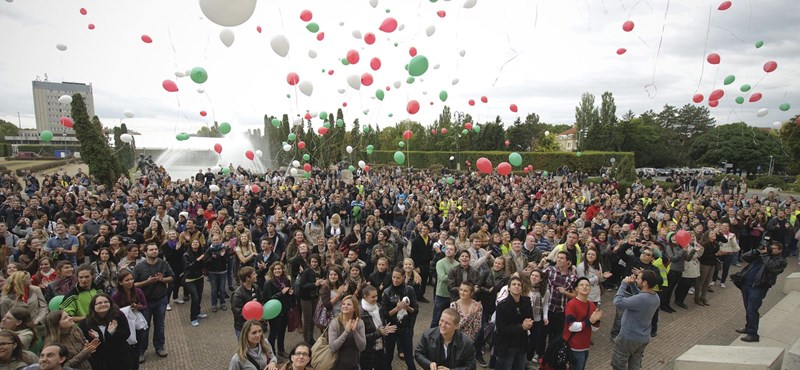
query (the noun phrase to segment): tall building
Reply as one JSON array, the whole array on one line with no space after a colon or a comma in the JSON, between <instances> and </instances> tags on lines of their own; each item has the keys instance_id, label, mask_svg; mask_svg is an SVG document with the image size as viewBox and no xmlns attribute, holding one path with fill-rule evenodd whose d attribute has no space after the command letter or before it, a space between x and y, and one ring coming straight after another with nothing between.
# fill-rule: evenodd
<instances>
[{"instance_id":1,"label":"tall building","mask_svg":"<svg viewBox=\"0 0 800 370\"><path fill-rule=\"evenodd\" d=\"M58 102L59 96L66 95L81 94L85 101L87 110L89 117L94 116L94 106L92 85L72 82L64 82L60 83L36 80L32 82L36 125L36 130L40 132L45 130L49 130L55 134L75 135L74 129L64 127L60 122L61 117L71 115L71 109L70 105L64 105Z\"/></svg>"}]
</instances>

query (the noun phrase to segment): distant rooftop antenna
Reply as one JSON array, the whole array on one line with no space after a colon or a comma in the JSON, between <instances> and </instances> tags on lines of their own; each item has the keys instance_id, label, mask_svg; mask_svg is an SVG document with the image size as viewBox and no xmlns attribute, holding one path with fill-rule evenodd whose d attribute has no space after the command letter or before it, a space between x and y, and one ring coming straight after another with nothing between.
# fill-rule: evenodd
<instances>
[{"instance_id":1,"label":"distant rooftop antenna","mask_svg":"<svg viewBox=\"0 0 800 370\"><path fill-rule=\"evenodd\" d=\"M48 77L46 72L44 75L44 82L48 82Z\"/></svg>"}]
</instances>

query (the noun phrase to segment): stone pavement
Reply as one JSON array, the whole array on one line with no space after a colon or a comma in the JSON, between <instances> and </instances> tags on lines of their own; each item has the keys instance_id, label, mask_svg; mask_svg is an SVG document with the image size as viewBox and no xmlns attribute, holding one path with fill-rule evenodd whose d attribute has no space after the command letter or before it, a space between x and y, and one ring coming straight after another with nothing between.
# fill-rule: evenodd
<instances>
[{"instance_id":1,"label":"stone pavement","mask_svg":"<svg viewBox=\"0 0 800 370\"><path fill-rule=\"evenodd\" d=\"M744 311L739 290L729 281L727 290L715 285L713 293L709 293L709 307L696 306L692 302L692 296L687 297L688 311L675 307L680 312L672 314L660 312L658 336L652 340L645 351L643 369L671 369L673 360L696 344L727 345L738 337L734 329L744 325ZM182 305L172 304L173 310L167 313L166 330L168 357L159 359L151 345L146 355L147 361L141 366L142 370L203 369L226 369L237 345L232 325L233 320L230 310L210 313L210 288L207 283L204 293L203 312L209 313L209 318L202 320L200 327L191 327L189 319L189 302ZM593 345L590 351L588 369L609 369L613 345L609 338L614 311L611 305L614 292L605 292L602 298L605 313L601 329L593 334ZM790 258L787 269L780 277L776 286L769 292L760 312L765 313L785 296L781 293L784 276L800 270L796 258ZM415 343L431 321L432 304L422 304L415 331ZM297 333L288 333L286 340L287 351L303 337ZM396 357L391 369L405 369L404 365ZM732 267L731 273L739 270ZM430 295L433 289L428 289Z\"/></svg>"}]
</instances>

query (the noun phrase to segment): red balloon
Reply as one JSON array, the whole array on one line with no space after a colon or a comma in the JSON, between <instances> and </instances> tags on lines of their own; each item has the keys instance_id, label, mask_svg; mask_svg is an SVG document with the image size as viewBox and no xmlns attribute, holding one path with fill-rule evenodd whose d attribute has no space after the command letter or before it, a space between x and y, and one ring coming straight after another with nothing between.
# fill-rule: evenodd
<instances>
[{"instance_id":1,"label":"red balloon","mask_svg":"<svg viewBox=\"0 0 800 370\"><path fill-rule=\"evenodd\" d=\"M684 248L688 246L691 241L691 236L689 232L685 230L680 230L674 235L675 241L676 239L677 244Z\"/></svg>"},{"instance_id":2,"label":"red balloon","mask_svg":"<svg viewBox=\"0 0 800 370\"><path fill-rule=\"evenodd\" d=\"M333 75L334 74L334 70L331 69L330 71L329 69L327 73L330 75Z\"/></svg>"},{"instance_id":3,"label":"red balloon","mask_svg":"<svg viewBox=\"0 0 800 370\"><path fill-rule=\"evenodd\" d=\"M438 10L436 14L441 18L444 18L446 16L446 12L444 10L440 10L439 12Z\"/></svg>"},{"instance_id":4,"label":"red balloon","mask_svg":"<svg viewBox=\"0 0 800 370\"><path fill-rule=\"evenodd\" d=\"M721 89L716 89L718 90L714 90L710 95L708 99L716 101L721 99L724 95L724 91Z\"/></svg>"},{"instance_id":5,"label":"red balloon","mask_svg":"<svg viewBox=\"0 0 800 370\"><path fill-rule=\"evenodd\" d=\"M329 130L329 129L323 126L318 129L318 133L321 135L325 135Z\"/></svg>"},{"instance_id":6,"label":"red balloon","mask_svg":"<svg viewBox=\"0 0 800 370\"><path fill-rule=\"evenodd\" d=\"M403 138L406 140L410 140L412 138L413 134L414 133L410 130L405 130L403 133Z\"/></svg>"},{"instance_id":7,"label":"red balloon","mask_svg":"<svg viewBox=\"0 0 800 370\"><path fill-rule=\"evenodd\" d=\"M624 48L619 48L618 50L617 48L616 54L618 55L622 55L626 53L628 51Z\"/></svg>"},{"instance_id":8,"label":"red balloon","mask_svg":"<svg viewBox=\"0 0 800 370\"><path fill-rule=\"evenodd\" d=\"M765 72L770 73L776 70L777 68L777 63L774 61L769 61L764 64L763 69Z\"/></svg>"},{"instance_id":9,"label":"red balloon","mask_svg":"<svg viewBox=\"0 0 800 370\"><path fill-rule=\"evenodd\" d=\"M214 145L214 150L219 154L221 154L222 150L222 148L221 144L217 143L215 144Z\"/></svg>"},{"instance_id":10,"label":"red balloon","mask_svg":"<svg viewBox=\"0 0 800 370\"><path fill-rule=\"evenodd\" d=\"M526 167L523 169L524 173L525 173L527 174L530 170L528 167Z\"/></svg>"},{"instance_id":11,"label":"red balloon","mask_svg":"<svg viewBox=\"0 0 800 370\"><path fill-rule=\"evenodd\" d=\"M245 153L246 158L252 161L253 159L254 161L255 156L254 152L250 150L247 150Z\"/></svg>"},{"instance_id":12,"label":"red balloon","mask_svg":"<svg viewBox=\"0 0 800 370\"><path fill-rule=\"evenodd\" d=\"M319 32L316 37L318 41L322 41L324 39L325 35L325 33L323 32Z\"/></svg>"},{"instance_id":13,"label":"red balloon","mask_svg":"<svg viewBox=\"0 0 800 370\"><path fill-rule=\"evenodd\" d=\"M348 103L347 102L343 102L342 105L343 107L347 107Z\"/></svg>"},{"instance_id":14,"label":"red balloon","mask_svg":"<svg viewBox=\"0 0 800 370\"><path fill-rule=\"evenodd\" d=\"M731 7L732 3L731 1L724 1L719 5L718 10L722 11L727 10Z\"/></svg>"},{"instance_id":15,"label":"red balloon","mask_svg":"<svg viewBox=\"0 0 800 370\"><path fill-rule=\"evenodd\" d=\"M800 118L799 116L796 120L796 122L799 126L800 124Z\"/></svg>"},{"instance_id":16,"label":"red balloon","mask_svg":"<svg viewBox=\"0 0 800 370\"><path fill-rule=\"evenodd\" d=\"M431 129L431 134L434 135L436 134L436 130L435 129Z\"/></svg>"},{"instance_id":17,"label":"red balloon","mask_svg":"<svg viewBox=\"0 0 800 370\"><path fill-rule=\"evenodd\" d=\"M84 8L80 8L80 14L83 15L87 15L87 10Z\"/></svg>"},{"instance_id":18,"label":"red balloon","mask_svg":"<svg viewBox=\"0 0 800 370\"><path fill-rule=\"evenodd\" d=\"M709 64L715 65L719 64L721 60L720 56L716 53L712 53L707 56L707 60Z\"/></svg>"},{"instance_id":19,"label":"red balloon","mask_svg":"<svg viewBox=\"0 0 800 370\"><path fill-rule=\"evenodd\" d=\"M497 170L500 175L505 176L509 175L511 173L512 169L510 164L506 162L502 162L497 166Z\"/></svg>"},{"instance_id":20,"label":"red balloon","mask_svg":"<svg viewBox=\"0 0 800 370\"><path fill-rule=\"evenodd\" d=\"M419 111L420 107L420 103L415 100L410 100L407 105L407 109L408 113L412 114L416 114Z\"/></svg>"},{"instance_id":21,"label":"red balloon","mask_svg":"<svg viewBox=\"0 0 800 370\"><path fill-rule=\"evenodd\" d=\"M509 108L510 108L511 111L516 113L518 110L518 108L516 104L511 104Z\"/></svg>"},{"instance_id":22,"label":"red balloon","mask_svg":"<svg viewBox=\"0 0 800 370\"><path fill-rule=\"evenodd\" d=\"M365 172L369 172L370 170L370 166L366 165L365 164L364 168L363 168Z\"/></svg>"},{"instance_id":23,"label":"red balloon","mask_svg":"<svg viewBox=\"0 0 800 370\"><path fill-rule=\"evenodd\" d=\"M304 119L309 120L312 118L312 117L309 112L306 112L305 116L304 114Z\"/></svg>"},{"instance_id":24,"label":"red balloon","mask_svg":"<svg viewBox=\"0 0 800 370\"><path fill-rule=\"evenodd\" d=\"M254 185L251 186L251 191L254 193L259 193L261 189L260 188L259 186L254 184Z\"/></svg>"},{"instance_id":25,"label":"red balloon","mask_svg":"<svg viewBox=\"0 0 800 370\"><path fill-rule=\"evenodd\" d=\"M368 86L372 85L373 81L373 76L369 73L363 73L361 77L361 84L364 86Z\"/></svg>"},{"instance_id":26,"label":"red balloon","mask_svg":"<svg viewBox=\"0 0 800 370\"><path fill-rule=\"evenodd\" d=\"M346 59L350 64L356 64L360 60L360 56L357 50L352 49L347 52Z\"/></svg>"},{"instance_id":27,"label":"red balloon","mask_svg":"<svg viewBox=\"0 0 800 370\"><path fill-rule=\"evenodd\" d=\"M717 107L719 103L719 101L717 100L709 100L708 104L709 104L710 107Z\"/></svg>"},{"instance_id":28,"label":"red balloon","mask_svg":"<svg viewBox=\"0 0 800 370\"><path fill-rule=\"evenodd\" d=\"M152 38L150 36L146 35L142 35L141 38L141 39L143 42L148 44L153 42Z\"/></svg>"},{"instance_id":29,"label":"red balloon","mask_svg":"<svg viewBox=\"0 0 800 370\"><path fill-rule=\"evenodd\" d=\"M410 56L414 57L415 56L417 55L417 49L414 47L410 47L409 52Z\"/></svg>"},{"instance_id":30,"label":"red balloon","mask_svg":"<svg viewBox=\"0 0 800 370\"><path fill-rule=\"evenodd\" d=\"M300 150L305 149L306 145L307 144L303 141L299 141L297 145Z\"/></svg>"},{"instance_id":31,"label":"red balloon","mask_svg":"<svg viewBox=\"0 0 800 370\"><path fill-rule=\"evenodd\" d=\"M75 125L74 124L73 120L69 117L61 117L60 120L60 122L64 127L71 128Z\"/></svg>"},{"instance_id":32,"label":"red balloon","mask_svg":"<svg viewBox=\"0 0 800 370\"><path fill-rule=\"evenodd\" d=\"M492 163L487 158L483 157L477 160L476 165L479 171L485 174L491 174L492 170Z\"/></svg>"},{"instance_id":33,"label":"red balloon","mask_svg":"<svg viewBox=\"0 0 800 370\"><path fill-rule=\"evenodd\" d=\"M203 117L207 116L207 112L205 111L200 111L200 115Z\"/></svg>"},{"instance_id":34,"label":"red balloon","mask_svg":"<svg viewBox=\"0 0 800 370\"><path fill-rule=\"evenodd\" d=\"M259 302L255 301L250 301L245 304L242 310L242 315L245 320L252 320L261 319L263 314L263 306Z\"/></svg>"},{"instance_id":35,"label":"red balloon","mask_svg":"<svg viewBox=\"0 0 800 370\"><path fill-rule=\"evenodd\" d=\"M624 22L622 27L625 32L629 32L633 30L634 28L634 22L629 20Z\"/></svg>"},{"instance_id":36,"label":"red balloon","mask_svg":"<svg viewBox=\"0 0 800 370\"><path fill-rule=\"evenodd\" d=\"M507 148L510 144L510 141L508 140L507 139L504 143Z\"/></svg>"},{"instance_id":37,"label":"red balloon","mask_svg":"<svg viewBox=\"0 0 800 370\"><path fill-rule=\"evenodd\" d=\"M475 101L472 99L471 98L468 102L468 103L470 106L474 106L475 105Z\"/></svg>"},{"instance_id":38,"label":"red balloon","mask_svg":"<svg viewBox=\"0 0 800 370\"><path fill-rule=\"evenodd\" d=\"M298 74L294 72L290 72L287 76L287 83L291 86L293 86L299 83L299 76Z\"/></svg>"},{"instance_id":39,"label":"red balloon","mask_svg":"<svg viewBox=\"0 0 800 370\"><path fill-rule=\"evenodd\" d=\"M442 128L441 130L441 134L445 134L447 133L447 129L446 128Z\"/></svg>"},{"instance_id":40,"label":"red balloon","mask_svg":"<svg viewBox=\"0 0 800 370\"><path fill-rule=\"evenodd\" d=\"M750 102L756 102L760 101L763 96L762 93L758 92L757 92L750 96L749 101Z\"/></svg>"},{"instance_id":41,"label":"red balloon","mask_svg":"<svg viewBox=\"0 0 800 370\"><path fill-rule=\"evenodd\" d=\"M701 103L704 99L704 98L703 94L697 93L699 94L695 94L692 99L694 103Z\"/></svg>"},{"instance_id":42,"label":"red balloon","mask_svg":"<svg viewBox=\"0 0 800 370\"><path fill-rule=\"evenodd\" d=\"M91 23L89 25L88 23L88 28L89 30L93 30L95 29L95 25Z\"/></svg>"},{"instance_id":43,"label":"red balloon","mask_svg":"<svg viewBox=\"0 0 800 370\"><path fill-rule=\"evenodd\" d=\"M432 101L429 102L430 105L434 105L434 102Z\"/></svg>"},{"instance_id":44,"label":"red balloon","mask_svg":"<svg viewBox=\"0 0 800 370\"><path fill-rule=\"evenodd\" d=\"M366 44L371 45L376 41L376 39L375 35L371 32L367 32L364 36L364 40Z\"/></svg>"},{"instance_id":45,"label":"red balloon","mask_svg":"<svg viewBox=\"0 0 800 370\"><path fill-rule=\"evenodd\" d=\"M177 92L178 90L178 88L174 81L169 80L165 80L162 82L162 86L166 91L171 92Z\"/></svg>"},{"instance_id":46,"label":"red balloon","mask_svg":"<svg viewBox=\"0 0 800 370\"><path fill-rule=\"evenodd\" d=\"M486 103L488 102L488 98L486 96L482 96L480 99L482 103Z\"/></svg>"},{"instance_id":47,"label":"red balloon","mask_svg":"<svg viewBox=\"0 0 800 370\"><path fill-rule=\"evenodd\" d=\"M468 130L472 130L473 128L473 127L472 123L468 122L466 123L465 123L464 127Z\"/></svg>"},{"instance_id":48,"label":"red balloon","mask_svg":"<svg viewBox=\"0 0 800 370\"><path fill-rule=\"evenodd\" d=\"M262 30L261 26L257 26L256 29L259 34L260 32L261 34Z\"/></svg>"},{"instance_id":49,"label":"red balloon","mask_svg":"<svg viewBox=\"0 0 800 370\"><path fill-rule=\"evenodd\" d=\"M312 18L313 16L311 11L307 10L303 10L300 15L300 19L306 22L309 22Z\"/></svg>"},{"instance_id":50,"label":"red balloon","mask_svg":"<svg viewBox=\"0 0 800 370\"><path fill-rule=\"evenodd\" d=\"M370 62L370 66L372 69L372 70L376 71L379 69L380 69L382 63L381 62L379 58L375 57L373 58L372 58Z\"/></svg>"},{"instance_id":51,"label":"red balloon","mask_svg":"<svg viewBox=\"0 0 800 370\"><path fill-rule=\"evenodd\" d=\"M384 31L382 32L390 33L394 31L397 27L398 25L396 19L389 17L384 20L381 24L379 28L379 30Z\"/></svg>"},{"instance_id":52,"label":"red balloon","mask_svg":"<svg viewBox=\"0 0 800 370\"><path fill-rule=\"evenodd\" d=\"M385 90L388 91L392 90L391 89L390 86L386 86Z\"/></svg>"},{"instance_id":53,"label":"red balloon","mask_svg":"<svg viewBox=\"0 0 800 370\"><path fill-rule=\"evenodd\" d=\"M303 166L304 171L309 172L311 171L311 165L309 163L305 163Z\"/></svg>"}]
</instances>

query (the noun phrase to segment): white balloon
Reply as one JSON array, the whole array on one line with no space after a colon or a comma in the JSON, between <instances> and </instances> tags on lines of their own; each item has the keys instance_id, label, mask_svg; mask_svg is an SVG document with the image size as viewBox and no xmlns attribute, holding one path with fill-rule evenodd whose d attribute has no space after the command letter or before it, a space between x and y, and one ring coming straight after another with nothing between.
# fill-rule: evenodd
<instances>
[{"instance_id":1,"label":"white balloon","mask_svg":"<svg viewBox=\"0 0 800 370\"><path fill-rule=\"evenodd\" d=\"M453 161L451 160L454 160L454 156L450 156L449 159L449 160Z\"/></svg>"},{"instance_id":2,"label":"white balloon","mask_svg":"<svg viewBox=\"0 0 800 370\"><path fill-rule=\"evenodd\" d=\"M478 0L466 0L463 5L464 8L468 9L472 8L476 5L477 1Z\"/></svg>"},{"instance_id":3,"label":"white balloon","mask_svg":"<svg viewBox=\"0 0 800 370\"><path fill-rule=\"evenodd\" d=\"M440 67L440 63L439 65L438 63L434 65L433 68L434 69L439 69Z\"/></svg>"},{"instance_id":4,"label":"white balloon","mask_svg":"<svg viewBox=\"0 0 800 370\"><path fill-rule=\"evenodd\" d=\"M251 17L254 12L257 0L200 0L199 3L202 13L212 22L224 27L230 27L237 26L245 22Z\"/></svg>"},{"instance_id":5,"label":"white balloon","mask_svg":"<svg viewBox=\"0 0 800 370\"><path fill-rule=\"evenodd\" d=\"M299 117L294 119L293 124L296 126L302 125L303 123L303 119Z\"/></svg>"},{"instance_id":6,"label":"white balloon","mask_svg":"<svg viewBox=\"0 0 800 370\"><path fill-rule=\"evenodd\" d=\"M218 186L213 184L209 186L209 190L212 192L218 192L220 190ZM219 171L214 171L215 173ZM216 167L214 168L219 168L217 167ZM212 169L213 171L213 168Z\"/></svg>"},{"instance_id":7,"label":"white balloon","mask_svg":"<svg viewBox=\"0 0 800 370\"><path fill-rule=\"evenodd\" d=\"M766 116L769 112L770 111L766 108L762 108L758 110L756 114L757 117L762 117Z\"/></svg>"},{"instance_id":8,"label":"white balloon","mask_svg":"<svg viewBox=\"0 0 800 370\"><path fill-rule=\"evenodd\" d=\"M364 167L365 169L366 163L362 160L361 160L358 162L358 166L363 169Z\"/></svg>"},{"instance_id":9,"label":"white balloon","mask_svg":"<svg viewBox=\"0 0 800 370\"><path fill-rule=\"evenodd\" d=\"M427 91L423 91L423 95L427 95L428 92Z\"/></svg>"},{"instance_id":10,"label":"white balloon","mask_svg":"<svg viewBox=\"0 0 800 370\"><path fill-rule=\"evenodd\" d=\"M213 166L215 167L211 167L211 172L213 173L217 173L221 171L221 167L219 166ZM217 186L215 185L214 185L212 186Z\"/></svg>"},{"instance_id":11,"label":"white balloon","mask_svg":"<svg viewBox=\"0 0 800 370\"><path fill-rule=\"evenodd\" d=\"M120 140L125 143L130 143L133 139L132 135L126 133L121 135L120 136Z\"/></svg>"},{"instance_id":12,"label":"white balloon","mask_svg":"<svg viewBox=\"0 0 800 370\"><path fill-rule=\"evenodd\" d=\"M314 50L309 50L308 52L308 56L313 59L317 57L317 52Z\"/></svg>"},{"instance_id":13,"label":"white balloon","mask_svg":"<svg viewBox=\"0 0 800 370\"><path fill-rule=\"evenodd\" d=\"M365 109L364 111L363 109L363 114L366 115L368 114L370 110L369 109Z\"/></svg>"},{"instance_id":14,"label":"white balloon","mask_svg":"<svg viewBox=\"0 0 800 370\"><path fill-rule=\"evenodd\" d=\"M433 35L435 33L436 29L434 25L431 25L426 28L426 35L429 37Z\"/></svg>"},{"instance_id":15,"label":"white balloon","mask_svg":"<svg viewBox=\"0 0 800 370\"><path fill-rule=\"evenodd\" d=\"M174 73L177 78L181 78L185 77L185 75L183 71L177 71Z\"/></svg>"},{"instance_id":16,"label":"white balloon","mask_svg":"<svg viewBox=\"0 0 800 370\"><path fill-rule=\"evenodd\" d=\"M404 24L400 24L398 27L398 31L403 31L405 27L405 25Z\"/></svg>"},{"instance_id":17,"label":"white balloon","mask_svg":"<svg viewBox=\"0 0 800 370\"><path fill-rule=\"evenodd\" d=\"M56 48L61 51L65 51L67 50L67 46L63 44L58 44L57 43Z\"/></svg>"},{"instance_id":18,"label":"white balloon","mask_svg":"<svg viewBox=\"0 0 800 370\"><path fill-rule=\"evenodd\" d=\"M60 103L64 105L71 104L71 103L73 100L72 96L68 95L63 95L58 98L59 103Z\"/></svg>"},{"instance_id":19,"label":"white balloon","mask_svg":"<svg viewBox=\"0 0 800 370\"><path fill-rule=\"evenodd\" d=\"M458 78L454 78L451 83L451 85L455 85L459 83L459 79Z\"/></svg>"},{"instance_id":20,"label":"white balloon","mask_svg":"<svg viewBox=\"0 0 800 370\"><path fill-rule=\"evenodd\" d=\"M313 84L310 82L312 81L304 80L298 84L299 89L303 94L307 96L311 96L313 92Z\"/></svg>"},{"instance_id":21,"label":"white balloon","mask_svg":"<svg viewBox=\"0 0 800 370\"><path fill-rule=\"evenodd\" d=\"M258 158L262 158L263 156L263 152L260 150L256 150L255 153Z\"/></svg>"},{"instance_id":22,"label":"white balloon","mask_svg":"<svg viewBox=\"0 0 800 370\"><path fill-rule=\"evenodd\" d=\"M462 57L464 57L466 53L466 50L465 49L461 49L459 52L459 55Z\"/></svg>"},{"instance_id":23,"label":"white balloon","mask_svg":"<svg viewBox=\"0 0 800 370\"><path fill-rule=\"evenodd\" d=\"M341 88L336 90L338 91L337 92L341 93L339 94L344 94L346 90Z\"/></svg>"},{"instance_id":24,"label":"white balloon","mask_svg":"<svg viewBox=\"0 0 800 370\"><path fill-rule=\"evenodd\" d=\"M287 152L291 150L292 148L293 147L289 144L284 144L282 149Z\"/></svg>"},{"instance_id":25,"label":"white balloon","mask_svg":"<svg viewBox=\"0 0 800 370\"><path fill-rule=\"evenodd\" d=\"M134 112L132 110L128 109L125 109L123 113L126 118L133 118L134 116Z\"/></svg>"},{"instance_id":26,"label":"white balloon","mask_svg":"<svg viewBox=\"0 0 800 370\"><path fill-rule=\"evenodd\" d=\"M235 41L235 37L234 32L230 29L227 28L220 31L219 37L222 42L226 47L230 47L233 43Z\"/></svg>"},{"instance_id":27,"label":"white balloon","mask_svg":"<svg viewBox=\"0 0 800 370\"><path fill-rule=\"evenodd\" d=\"M353 37L357 39L361 39L362 37L362 35L360 31L358 30L353 30L351 34L352 34Z\"/></svg>"},{"instance_id":28,"label":"white balloon","mask_svg":"<svg viewBox=\"0 0 800 370\"><path fill-rule=\"evenodd\" d=\"M271 39L270 43L271 47L275 53L282 57L287 57L290 47L289 40L285 36L281 35L276 35Z\"/></svg>"},{"instance_id":29,"label":"white balloon","mask_svg":"<svg viewBox=\"0 0 800 370\"><path fill-rule=\"evenodd\" d=\"M778 121L776 121L773 123L773 127L776 129L778 129L782 126L782 122Z\"/></svg>"},{"instance_id":30,"label":"white balloon","mask_svg":"<svg viewBox=\"0 0 800 370\"><path fill-rule=\"evenodd\" d=\"M339 23L339 26L343 26L344 24L343 20L342 22L341 20Z\"/></svg>"},{"instance_id":31,"label":"white balloon","mask_svg":"<svg viewBox=\"0 0 800 370\"><path fill-rule=\"evenodd\" d=\"M398 80L393 83L393 86L397 89L399 89L401 85L401 82Z\"/></svg>"},{"instance_id":32,"label":"white balloon","mask_svg":"<svg viewBox=\"0 0 800 370\"><path fill-rule=\"evenodd\" d=\"M296 168L300 167L300 162L298 160L295 160L292 162L292 166Z\"/></svg>"},{"instance_id":33,"label":"white balloon","mask_svg":"<svg viewBox=\"0 0 800 370\"><path fill-rule=\"evenodd\" d=\"M374 8L376 8L378 4L378 0L369 0L369 4Z\"/></svg>"},{"instance_id":34,"label":"white balloon","mask_svg":"<svg viewBox=\"0 0 800 370\"><path fill-rule=\"evenodd\" d=\"M200 87L198 89L197 87L197 91L199 94L203 94L205 92L204 88Z\"/></svg>"},{"instance_id":35,"label":"white balloon","mask_svg":"<svg viewBox=\"0 0 800 370\"><path fill-rule=\"evenodd\" d=\"M355 90L360 90L361 85L360 76L353 74L348 77L347 80L348 85Z\"/></svg>"},{"instance_id":36,"label":"white balloon","mask_svg":"<svg viewBox=\"0 0 800 370\"><path fill-rule=\"evenodd\" d=\"M347 153L352 153L353 151L353 147L348 145L346 148Z\"/></svg>"},{"instance_id":37,"label":"white balloon","mask_svg":"<svg viewBox=\"0 0 800 370\"><path fill-rule=\"evenodd\" d=\"M550 132L549 131L545 131L544 134L545 136L549 136L550 134Z\"/></svg>"},{"instance_id":38,"label":"white balloon","mask_svg":"<svg viewBox=\"0 0 800 370\"><path fill-rule=\"evenodd\" d=\"M290 173L292 176L296 176L298 174L298 170L295 168L291 168Z\"/></svg>"}]
</instances>

